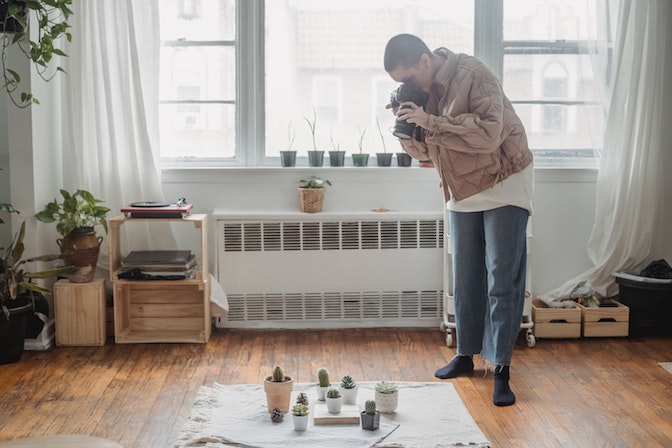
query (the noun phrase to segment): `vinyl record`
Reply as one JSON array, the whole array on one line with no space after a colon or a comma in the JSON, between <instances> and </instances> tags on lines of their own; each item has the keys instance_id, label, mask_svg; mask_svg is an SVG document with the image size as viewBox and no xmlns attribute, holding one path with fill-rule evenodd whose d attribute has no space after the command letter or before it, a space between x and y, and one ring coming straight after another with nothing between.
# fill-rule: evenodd
<instances>
[{"instance_id":1,"label":"vinyl record","mask_svg":"<svg viewBox=\"0 0 672 448\"><path fill-rule=\"evenodd\" d=\"M167 207L171 204L163 202L148 201L144 201L142 202L137 202L131 203L132 208L133 207L156 207L158 208L163 207Z\"/></svg>"}]
</instances>

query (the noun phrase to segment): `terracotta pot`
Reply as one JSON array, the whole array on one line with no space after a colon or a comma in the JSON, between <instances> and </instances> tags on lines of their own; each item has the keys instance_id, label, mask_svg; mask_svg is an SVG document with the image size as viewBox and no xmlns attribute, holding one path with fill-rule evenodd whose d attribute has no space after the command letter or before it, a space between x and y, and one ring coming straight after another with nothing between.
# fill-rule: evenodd
<instances>
[{"instance_id":1,"label":"terracotta pot","mask_svg":"<svg viewBox=\"0 0 672 448\"><path fill-rule=\"evenodd\" d=\"M75 266L74 271L68 276L71 283L87 283L92 281L94 277L98 259L100 246L103 240L103 237L96 237L95 231L79 231L77 229L61 239L57 239L57 243L61 249L61 254L65 264Z\"/></svg>"},{"instance_id":2,"label":"terracotta pot","mask_svg":"<svg viewBox=\"0 0 672 448\"><path fill-rule=\"evenodd\" d=\"M285 377L286 380L281 382L276 382L272 381L272 375L264 379L264 390L266 394L268 410L270 412L277 408L284 413L289 412L291 394L293 389L293 377Z\"/></svg>"}]
</instances>

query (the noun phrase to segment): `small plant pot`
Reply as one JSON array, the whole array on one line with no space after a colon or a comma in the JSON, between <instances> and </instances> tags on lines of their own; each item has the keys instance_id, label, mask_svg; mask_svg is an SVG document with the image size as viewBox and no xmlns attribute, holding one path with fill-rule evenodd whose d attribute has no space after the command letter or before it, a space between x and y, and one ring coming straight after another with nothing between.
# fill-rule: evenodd
<instances>
[{"instance_id":1,"label":"small plant pot","mask_svg":"<svg viewBox=\"0 0 672 448\"><path fill-rule=\"evenodd\" d=\"M284 167L294 167L296 164L296 151L292 151L288 150L286 151L280 151L280 156L281 166Z\"/></svg>"},{"instance_id":2,"label":"small plant pot","mask_svg":"<svg viewBox=\"0 0 672 448\"><path fill-rule=\"evenodd\" d=\"M325 193L325 188L306 188L300 187L297 189L298 193L298 199L301 213L317 213L322 212Z\"/></svg>"},{"instance_id":3,"label":"small plant pot","mask_svg":"<svg viewBox=\"0 0 672 448\"><path fill-rule=\"evenodd\" d=\"M335 167L340 167L344 166L345 160L345 151L329 151L329 156L330 166Z\"/></svg>"},{"instance_id":4,"label":"small plant pot","mask_svg":"<svg viewBox=\"0 0 672 448\"><path fill-rule=\"evenodd\" d=\"M297 431L304 431L306 430L308 425L309 415L301 415L303 416L292 415L292 420L294 428Z\"/></svg>"},{"instance_id":5,"label":"small plant pot","mask_svg":"<svg viewBox=\"0 0 672 448\"><path fill-rule=\"evenodd\" d=\"M363 167L368 165L369 154L352 154L352 157L353 165L359 167Z\"/></svg>"},{"instance_id":6,"label":"small plant pot","mask_svg":"<svg viewBox=\"0 0 672 448\"><path fill-rule=\"evenodd\" d=\"M281 382L276 382L272 381L272 375L264 379L264 390L266 394L268 411L271 412L276 408L280 409L283 413L287 413L289 411L291 394L293 389L293 378L287 376L285 381Z\"/></svg>"},{"instance_id":7,"label":"small plant pot","mask_svg":"<svg viewBox=\"0 0 672 448\"><path fill-rule=\"evenodd\" d=\"M320 386L318 383L316 386L318 401L325 401L326 395L327 390L331 387L329 386Z\"/></svg>"},{"instance_id":8,"label":"small plant pot","mask_svg":"<svg viewBox=\"0 0 672 448\"><path fill-rule=\"evenodd\" d=\"M339 386L339 390L343 398L343 404L350 405L354 405L357 403L358 385L353 388L347 389Z\"/></svg>"},{"instance_id":9,"label":"small plant pot","mask_svg":"<svg viewBox=\"0 0 672 448\"><path fill-rule=\"evenodd\" d=\"M324 151L308 151L308 156L309 166L312 167L322 167L324 162Z\"/></svg>"},{"instance_id":10,"label":"small plant pot","mask_svg":"<svg viewBox=\"0 0 672 448\"><path fill-rule=\"evenodd\" d=\"M377 166L382 167L387 167L391 166L392 158L393 154L391 153L376 153L377 165Z\"/></svg>"},{"instance_id":11,"label":"small plant pot","mask_svg":"<svg viewBox=\"0 0 672 448\"><path fill-rule=\"evenodd\" d=\"M341 412L343 401L343 397L334 398L326 397L326 401L327 409L330 414L338 414Z\"/></svg>"},{"instance_id":12,"label":"small plant pot","mask_svg":"<svg viewBox=\"0 0 672 448\"><path fill-rule=\"evenodd\" d=\"M408 154L405 152L398 152L400 153L396 153L397 163L398 166L403 167L407 167L411 166L412 162L412 157Z\"/></svg>"},{"instance_id":13,"label":"small plant pot","mask_svg":"<svg viewBox=\"0 0 672 448\"><path fill-rule=\"evenodd\" d=\"M376 391L375 394L375 400L377 409L382 413L392 413L396 410L398 403L398 391L390 394L388 392L387 394Z\"/></svg>"},{"instance_id":14,"label":"small plant pot","mask_svg":"<svg viewBox=\"0 0 672 448\"><path fill-rule=\"evenodd\" d=\"M379 429L380 417L380 412L378 411L374 414L368 414L362 410L360 418L362 429L371 431Z\"/></svg>"}]
</instances>

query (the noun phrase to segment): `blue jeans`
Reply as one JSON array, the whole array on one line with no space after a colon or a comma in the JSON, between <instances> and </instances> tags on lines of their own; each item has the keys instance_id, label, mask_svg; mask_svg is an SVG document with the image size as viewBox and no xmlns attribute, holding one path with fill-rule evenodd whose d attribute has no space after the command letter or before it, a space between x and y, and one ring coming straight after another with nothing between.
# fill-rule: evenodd
<instances>
[{"instance_id":1,"label":"blue jeans","mask_svg":"<svg viewBox=\"0 0 672 448\"><path fill-rule=\"evenodd\" d=\"M452 250L455 317L458 355L470 355L479 354L491 363L498 365L510 365L513 350L520 328L525 297L526 247L526 230L529 212L516 206L504 206L481 212L449 212Z\"/></svg>"}]
</instances>

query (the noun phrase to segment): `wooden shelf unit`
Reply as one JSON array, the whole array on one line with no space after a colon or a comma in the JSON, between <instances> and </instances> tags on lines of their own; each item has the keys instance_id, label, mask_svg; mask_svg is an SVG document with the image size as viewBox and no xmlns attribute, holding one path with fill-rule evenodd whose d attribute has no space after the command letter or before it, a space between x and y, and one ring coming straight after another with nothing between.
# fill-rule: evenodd
<instances>
[{"instance_id":1,"label":"wooden shelf unit","mask_svg":"<svg viewBox=\"0 0 672 448\"><path fill-rule=\"evenodd\" d=\"M109 219L109 236L110 279L113 285L114 307L114 331L116 343L151 343L155 342L178 343L205 343L210 339L211 330L210 291L207 240L207 214L195 214L180 218L127 218L122 215ZM200 233L200 258L198 268L193 279L179 280L125 280L117 278L123 258L120 240L120 228L124 223L150 223L169 222L191 223Z\"/></svg>"}]
</instances>

